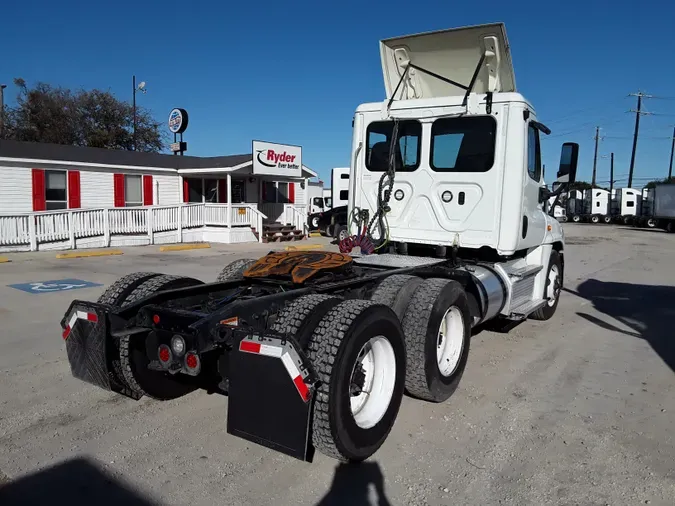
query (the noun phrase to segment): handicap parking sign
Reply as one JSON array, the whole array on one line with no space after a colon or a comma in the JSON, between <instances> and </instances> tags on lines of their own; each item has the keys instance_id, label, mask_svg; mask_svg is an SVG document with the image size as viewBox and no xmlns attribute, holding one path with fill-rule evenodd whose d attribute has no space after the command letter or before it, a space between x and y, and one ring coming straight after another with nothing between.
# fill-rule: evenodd
<instances>
[{"instance_id":1,"label":"handicap parking sign","mask_svg":"<svg viewBox=\"0 0 675 506\"><path fill-rule=\"evenodd\" d=\"M78 279L63 279L59 280L53 280L14 284L8 285L10 287L33 294L48 293L73 290L98 286L102 286L101 284Z\"/></svg>"}]
</instances>

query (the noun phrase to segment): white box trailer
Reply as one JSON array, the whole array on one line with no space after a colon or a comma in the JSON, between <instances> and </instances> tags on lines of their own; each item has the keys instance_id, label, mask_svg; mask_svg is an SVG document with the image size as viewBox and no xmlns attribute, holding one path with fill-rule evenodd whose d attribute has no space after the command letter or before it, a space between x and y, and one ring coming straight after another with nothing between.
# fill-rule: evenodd
<instances>
[{"instance_id":1,"label":"white box trailer","mask_svg":"<svg viewBox=\"0 0 675 506\"><path fill-rule=\"evenodd\" d=\"M344 168L333 168L331 175L331 187L332 207L334 208L348 205L349 199L350 175L350 167Z\"/></svg>"},{"instance_id":2,"label":"white box trailer","mask_svg":"<svg viewBox=\"0 0 675 506\"><path fill-rule=\"evenodd\" d=\"M675 232L675 184L659 184L654 187L653 192L653 217L656 221L655 226L663 229L669 232Z\"/></svg>"}]
</instances>

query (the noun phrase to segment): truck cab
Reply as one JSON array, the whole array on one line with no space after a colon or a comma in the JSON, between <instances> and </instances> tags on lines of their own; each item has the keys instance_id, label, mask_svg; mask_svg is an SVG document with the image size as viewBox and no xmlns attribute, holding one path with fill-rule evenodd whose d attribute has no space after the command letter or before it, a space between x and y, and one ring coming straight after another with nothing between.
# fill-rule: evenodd
<instances>
[{"instance_id":1,"label":"truck cab","mask_svg":"<svg viewBox=\"0 0 675 506\"><path fill-rule=\"evenodd\" d=\"M384 102L361 104L355 112L352 145L350 211L367 209L371 218L382 205L381 184L387 171L393 176L393 184L388 189L386 223L373 232L374 239L386 238L391 243L454 247L471 250L488 249L503 258L551 243L562 249L563 234L560 222L546 212L550 195L545 191L541 155L541 137L551 132L538 119L533 105L518 92L504 24L491 24L388 39L380 42L381 62L387 98ZM359 223L352 225L351 233L359 233Z\"/></svg>"}]
</instances>

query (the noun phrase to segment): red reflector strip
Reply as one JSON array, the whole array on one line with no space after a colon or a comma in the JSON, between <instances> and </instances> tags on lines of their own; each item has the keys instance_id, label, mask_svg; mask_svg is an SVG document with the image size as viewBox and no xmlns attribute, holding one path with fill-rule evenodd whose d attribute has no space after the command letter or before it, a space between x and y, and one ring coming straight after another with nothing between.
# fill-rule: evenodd
<instances>
[{"instance_id":1,"label":"red reflector strip","mask_svg":"<svg viewBox=\"0 0 675 506\"><path fill-rule=\"evenodd\" d=\"M299 393L302 398L305 402L309 400L309 388L305 383L301 374L294 362L289 353L284 353L281 358L283 363Z\"/></svg>"},{"instance_id":2,"label":"red reflector strip","mask_svg":"<svg viewBox=\"0 0 675 506\"><path fill-rule=\"evenodd\" d=\"M305 402L309 400L309 389L303 380L302 376L298 376L293 379L293 383L294 383L300 395Z\"/></svg>"},{"instance_id":3,"label":"red reflector strip","mask_svg":"<svg viewBox=\"0 0 675 506\"><path fill-rule=\"evenodd\" d=\"M62 335L63 339L67 339L73 328L77 320L82 319L94 323L98 323L98 317L96 313L90 313L82 311L74 311L69 321L64 330Z\"/></svg>"},{"instance_id":4,"label":"red reflector strip","mask_svg":"<svg viewBox=\"0 0 675 506\"><path fill-rule=\"evenodd\" d=\"M250 341L246 341L242 340L240 343L240 348L239 346L240 351L258 354L259 352L260 354L261 344L259 343L252 342Z\"/></svg>"}]
</instances>

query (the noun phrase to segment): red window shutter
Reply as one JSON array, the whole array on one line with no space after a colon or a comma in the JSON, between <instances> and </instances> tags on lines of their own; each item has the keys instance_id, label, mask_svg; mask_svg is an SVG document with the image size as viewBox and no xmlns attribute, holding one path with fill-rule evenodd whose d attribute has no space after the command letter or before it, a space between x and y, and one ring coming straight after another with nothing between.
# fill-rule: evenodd
<instances>
[{"instance_id":1,"label":"red window shutter","mask_svg":"<svg viewBox=\"0 0 675 506\"><path fill-rule=\"evenodd\" d=\"M288 195L289 203L295 203L295 187L296 183L292 182L289 182L288 189Z\"/></svg>"},{"instance_id":2,"label":"red window shutter","mask_svg":"<svg viewBox=\"0 0 675 506\"><path fill-rule=\"evenodd\" d=\"M183 179L183 202L188 204L189 200L189 190L188 183L187 179Z\"/></svg>"},{"instance_id":3,"label":"red window shutter","mask_svg":"<svg viewBox=\"0 0 675 506\"><path fill-rule=\"evenodd\" d=\"M125 207L125 195L124 178L124 174L114 174L114 207Z\"/></svg>"},{"instance_id":4,"label":"red window shutter","mask_svg":"<svg viewBox=\"0 0 675 506\"><path fill-rule=\"evenodd\" d=\"M67 187L68 197L68 209L77 209L81 207L80 177L80 171L68 171L68 183Z\"/></svg>"},{"instance_id":5,"label":"red window shutter","mask_svg":"<svg viewBox=\"0 0 675 506\"><path fill-rule=\"evenodd\" d=\"M153 175L143 175L143 206L149 206L153 205Z\"/></svg>"},{"instance_id":6,"label":"red window shutter","mask_svg":"<svg viewBox=\"0 0 675 506\"><path fill-rule=\"evenodd\" d=\"M225 179L219 179L218 182L218 202L221 203L227 203L227 180Z\"/></svg>"},{"instance_id":7,"label":"red window shutter","mask_svg":"<svg viewBox=\"0 0 675 506\"><path fill-rule=\"evenodd\" d=\"M44 170L38 169L32 169L32 185L33 207L33 211L44 211L46 208L46 200L45 175Z\"/></svg>"}]
</instances>

